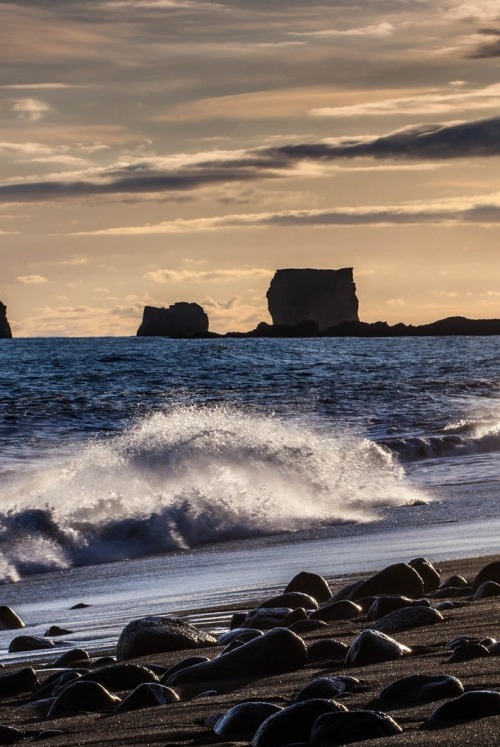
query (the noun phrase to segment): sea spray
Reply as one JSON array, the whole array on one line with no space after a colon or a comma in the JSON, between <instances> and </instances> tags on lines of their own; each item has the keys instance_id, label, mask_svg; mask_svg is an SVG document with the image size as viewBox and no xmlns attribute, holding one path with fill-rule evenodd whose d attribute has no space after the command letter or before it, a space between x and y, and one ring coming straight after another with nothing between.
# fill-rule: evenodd
<instances>
[{"instance_id":1,"label":"sea spray","mask_svg":"<svg viewBox=\"0 0 500 747\"><path fill-rule=\"evenodd\" d=\"M0 572L5 580L16 580L24 575L75 565L86 565L167 552L207 543L261 536L347 521L364 522L376 519L378 507L408 503L421 495L405 481L404 472L389 451L371 441L341 432L316 431L299 423L226 406L179 406L138 420L135 425L116 437L91 441L71 457L40 470L36 480L16 485L16 496L0 515Z\"/></svg>"}]
</instances>

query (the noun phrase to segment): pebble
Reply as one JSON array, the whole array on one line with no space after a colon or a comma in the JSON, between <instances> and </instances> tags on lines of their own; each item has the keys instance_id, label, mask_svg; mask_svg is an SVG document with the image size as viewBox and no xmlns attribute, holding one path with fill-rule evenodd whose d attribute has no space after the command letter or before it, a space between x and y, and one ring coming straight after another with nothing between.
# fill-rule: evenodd
<instances>
[{"instance_id":1,"label":"pebble","mask_svg":"<svg viewBox=\"0 0 500 747\"><path fill-rule=\"evenodd\" d=\"M457 663L464 662L479 658L491 656L490 651L483 645L479 643L470 643L468 644L460 645L455 648L450 656L446 661L446 663Z\"/></svg>"},{"instance_id":2,"label":"pebble","mask_svg":"<svg viewBox=\"0 0 500 747\"><path fill-rule=\"evenodd\" d=\"M387 633L394 633L417 628L436 624L445 621L442 615L439 611L427 606L413 606L402 608L389 613L371 625L372 629Z\"/></svg>"},{"instance_id":3,"label":"pebble","mask_svg":"<svg viewBox=\"0 0 500 747\"><path fill-rule=\"evenodd\" d=\"M500 596L500 584L493 581L485 581L476 589L473 595L473 600L477 600L485 598L496 597Z\"/></svg>"},{"instance_id":4,"label":"pebble","mask_svg":"<svg viewBox=\"0 0 500 747\"><path fill-rule=\"evenodd\" d=\"M454 698L464 693L464 687L460 680L453 676L444 674L435 675L415 674L396 680L383 688L376 699L369 704L367 708L388 709L416 705L446 698Z\"/></svg>"},{"instance_id":5,"label":"pebble","mask_svg":"<svg viewBox=\"0 0 500 747\"><path fill-rule=\"evenodd\" d=\"M8 606L4 605L0 605L0 629L1 631L5 630L20 629L25 627L25 624L22 620L13 609Z\"/></svg>"},{"instance_id":6,"label":"pebble","mask_svg":"<svg viewBox=\"0 0 500 747\"><path fill-rule=\"evenodd\" d=\"M397 659L403 656L411 654L412 650L382 632L370 629L361 632L353 641L345 657L345 663L352 665L365 665Z\"/></svg>"},{"instance_id":7,"label":"pebble","mask_svg":"<svg viewBox=\"0 0 500 747\"><path fill-rule=\"evenodd\" d=\"M476 576L472 584L474 590L476 590L480 585L486 581L493 581L500 584L500 561L495 561L488 564L481 569Z\"/></svg>"},{"instance_id":8,"label":"pebble","mask_svg":"<svg viewBox=\"0 0 500 747\"><path fill-rule=\"evenodd\" d=\"M37 675L33 668L29 667L25 667L18 670L0 673L0 697L9 697L17 695L21 693L29 692L33 692L39 683Z\"/></svg>"},{"instance_id":9,"label":"pebble","mask_svg":"<svg viewBox=\"0 0 500 747\"><path fill-rule=\"evenodd\" d=\"M51 640L43 637L26 635L21 635L12 639L9 645L8 652L11 653L47 649L55 647L55 643Z\"/></svg>"},{"instance_id":10,"label":"pebble","mask_svg":"<svg viewBox=\"0 0 500 747\"><path fill-rule=\"evenodd\" d=\"M361 711L352 711L341 713L326 714L319 717L312 728L310 744L332 747L370 739L393 736L403 732L402 728L389 715L376 711L363 710Z\"/></svg>"},{"instance_id":11,"label":"pebble","mask_svg":"<svg viewBox=\"0 0 500 747\"><path fill-rule=\"evenodd\" d=\"M331 700L314 699L292 705L271 716L262 723L255 734L251 742L252 747L282 747L294 741L308 741L312 728L318 717L324 714L347 710L344 706Z\"/></svg>"},{"instance_id":12,"label":"pebble","mask_svg":"<svg viewBox=\"0 0 500 747\"><path fill-rule=\"evenodd\" d=\"M420 557L409 561L408 565L409 565L415 569L422 579L424 584L424 593L426 594L433 591L439 587L441 579L440 573L430 561L424 557Z\"/></svg>"},{"instance_id":13,"label":"pebble","mask_svg":"<svg viewBox=\"0 0 500 747\"><path fill-rule=\"evenodd\" d=\"M367 612L367 619L370 621L375 621L394 611L407 607L416 606L430 606L430 602L426 599L414 600L408 598L400 595L381 595L376 597Z\"/></svg>"},{"instance_id":14,"label":"pebble","mask_svg":"<svg viewBox=\"0 0 500 747\"><path fill-rule=\"evenodd\" d=\"M476 691L469 691L456 698L445 702L432 712L424 726L427 728L438 728L454 722L462 722L492 716L500 715L500 693L489 690L480 690Z\"/></svg>"},{"instance_id":15,"label":"pebble","mask_svg":"<svg viewBox=\"0 0 500 747\"><path fill-rule=\"evenodd\" d=\"M157 653L213 646L217 644L216 638L208 633L180 620L175 618L150 616L131 621L123 630L117 643L116 654L118 660L120 660Z\"/></svg>"},{"instance_id":16,"label":"pebble","mask_svg":"<svg viewBox=\"0 0 500 747\"><path fill-rule=\"evenodd\" d=\"M410 565L403 563L398 563L389 566L364 581L359 582L349 595L349 599L353 601L369 596L375 596L381 594L396 594L408 597L412 599L423 596L424 588L424 584L422 579L416 570Z\"/></svg>"},{"instance_id":17,"label":"pebble","mask_svg":"<svg viewBox=\"0 0 500 747\"><path fill-rule=\"evenodd\" d=\"M236 705L230 709L216 720L212 728L215 734L226 739L245 740L251 740L262 723L271 716L283 710L282 707L267 702L259 701L247 701Z\"/></svg>"},{"instance_id":18,"label":"pebble","mask_svg":"<svg viewBox=\"0 0 500 747\"><path fill-rule=\"evenodd\" d=\"M344 661L349 648L345 643L329 638L321 638L308 645L308 657L310 662L314 662L330 660L339 661Z\"/></svg>"},{"instance_id":19,"label":"pebble","mask_svg":"<svg viewBox=\"0 0 500 747\"><path fill-rule=\"evenodd\" d=\"M289 591L277 596L275 596L266 600L259 605L259 608L272 608L287 607L293 609L301 607L310 610L314 610L318 608L318 603L313 597L305 593L296 591Z\"/></svg>"},{"instance_id":20,"label":"pebble","mask_svg":"<svg viewBox=\"0 0 500 747\"><path fill-rule=\"evenodd\" d=\"M48 713L48 718L51 719L87 712L107 712L113 710L120 702L120 698L114 696L100 684L95 682L80 680L71 684L66 688L60 694L54 701Z\"/></svg>"},{"instance_id":21,"label":"pebble","mask_svg":"<svg viewBox=\"0 0 500 747\"><path fill-rule=\"evenodd\" d=\"M229 679L271 675L295 670L300 668L306 664L308 659L307 648L302 638L287 629L277 628L240 646L236 649L209 661L186 668L172 675L165 683L171 686L222 679Z\"/></svg>"},{"instance_id":22,"label":"pebble","mask_svg":"<svg viewBox=\"0 0 500 747\"><path fill-rule=\"evenodd\" d=\"M316 600L318 604L328 601L331 597L331 590L327 581L321 576L314 573L302 571L295 576L285 588L285 593L292 592L301 592L307 594Z\"/></svg>"},{"instance_id":23,"label":"pebble","mask_svg":"<svg viewBox=\"0 0 500 747\"><path fill-rule=\"evenodd\" d=\"M299 702L314 699L334 699L339 697L352 690L355 686L359 684L359 679L348 676L323 676L315 679L300 689L294 698L294 702Z\"/></svg>"},{"instance_id":24,"label":"pebble","mask_svg":"<svg viewBox=\"0 0 500 747\"><path fill-rule=\"evenodd\" d=\"M360 616L363 612L361 606L349 600L343 600L327 604L312 612L309 616L310 619L320 620L326 622L331 622L339 620L351 619Z\"/></svg>"},{"instance_id":25,"label":"pebble","mask_svg":"<svg viewBox=\"0 0 500 747\"><path fill-rule=\"evenodd\" d=\"M178 694L170 688L158 683L143 683L139 685L116 707L114 712L118 713L169 704L180 700Z\"/></svg>"},{"instance_id":26,"label":"pebble","mask_svg":"<svg viewBox=\"0 0 500 747\"><path fill-rule=\"evenodd\" d=\"M91 660L89 653L83 649L76 648L64 652L53 662L52 666L58 667L67 666L90 666Z\"/></svg>"}]
</instances>

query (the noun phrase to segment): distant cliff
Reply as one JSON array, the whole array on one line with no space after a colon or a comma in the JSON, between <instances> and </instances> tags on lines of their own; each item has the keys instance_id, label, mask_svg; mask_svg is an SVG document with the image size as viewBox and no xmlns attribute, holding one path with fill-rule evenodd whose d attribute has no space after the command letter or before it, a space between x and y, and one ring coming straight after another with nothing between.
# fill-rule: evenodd
<instances>
[{"instance_id":1,"label":"distant cliff","mask_svg":"<svg viewBox=\"0 0 500 747\"><path fill-rule=\"evenodd\" d=\"M431 323L420 325L407 325L403 323L392 325L381 321L372 323L360 322L343 322L322 332L322 336L341 337L404 337L408 336L415 337L440 336L483 336L500 335L500 319L471 319L459 316L445 318Z\"/></svg>"},{"instance_id":2,"label":"distant cliff","mask_svg":"<svg viewBox=\"0 0 500 747\"><path fill-rule=\"evenodd\" d=\"M316 323L320 332L344 321L358 322L358 302L352 268L347 268L336 270L310 269L285 269L277 270L271 282L267 295L269 312L275 326L294 326L306 321L311 321Z\"/></svg>"},{"instance_id":3,"label":"distant cliff","mask_svg":"<svg viewBox=\"0 0 500 747\"><path fill-rule=\"evenodd\" d=\"M209 323L208 317L201 306L195 303L180 302L172 305L167 308L159 308L147 306L144 309L142 322L137 332L137 336L189 337L208 333Z\"/></svg>"},{"instance_id":4,"label":"distant cliff","mask_svg":"<svg viewBox=\"0 0 500 747\"><path fill-rule=\"evenodd\" d=\"M12 338L12 334L10 326L8 322L6 313L7 307L0 301L0 338Z\"/></svg>"}]
</instances>

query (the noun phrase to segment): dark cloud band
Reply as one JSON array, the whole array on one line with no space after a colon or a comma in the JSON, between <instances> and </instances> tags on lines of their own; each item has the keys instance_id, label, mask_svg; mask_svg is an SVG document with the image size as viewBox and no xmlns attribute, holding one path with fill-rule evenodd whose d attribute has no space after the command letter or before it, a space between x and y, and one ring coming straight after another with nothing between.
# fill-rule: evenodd
<instances>
[{"instance_id":1,"label":"dark cloud band","mask_svg":"<svg viewBox=\"0 0 500 747\"><path fill-rule=\"evenodd\" d=\"M487 119L450 125L432 125L404 130L373 138L342 140L332 143L301 143L272 148L263 148L236 154L234 158L208 159L173 170L161 170L151 162L144 161L125 168L103 170L100 175L74 180L70 178L19 182L0 185L0 202L44 201L101 196L120 196L165 194L193 190L214 185L288 176L293 175L295 167L305 162L323 163L362 158L381 160L396 160L429 161L500 156L500 117Z\"/></svg>"}]
</instances>

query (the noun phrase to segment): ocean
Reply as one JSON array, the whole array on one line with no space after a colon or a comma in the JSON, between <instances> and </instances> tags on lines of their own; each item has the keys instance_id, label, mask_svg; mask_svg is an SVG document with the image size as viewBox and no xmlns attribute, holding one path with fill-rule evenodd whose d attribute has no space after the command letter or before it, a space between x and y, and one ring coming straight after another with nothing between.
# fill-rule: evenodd
<instances>
[{"instance_id":1,"label":"ocean","mask_svg":"<svg viewBox=\"0 0 500 747\"><path fill-rule=\"evenodd\" d=\"M338 576L425 554L440 559L499 552L500 542L500 376L497 338L444 337L380 339L244 339L176 340L156 338L0 339L0 577L2 600L20 614L32 634L42 634L51 623L74 630L59 646L84 646L94 652L112 650L121 629L133 617L245 601L261 589L275 590L302 569ZM195 622L217 628L226 625L229 613L195 618ZM6 651L16 631L0 632L0 661L17 658ZM79 601L90 607L70 610Z\"/></svg>"}]
</instances>

